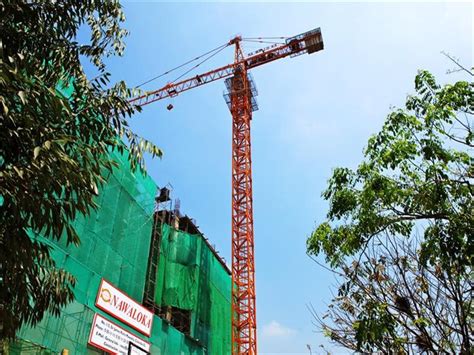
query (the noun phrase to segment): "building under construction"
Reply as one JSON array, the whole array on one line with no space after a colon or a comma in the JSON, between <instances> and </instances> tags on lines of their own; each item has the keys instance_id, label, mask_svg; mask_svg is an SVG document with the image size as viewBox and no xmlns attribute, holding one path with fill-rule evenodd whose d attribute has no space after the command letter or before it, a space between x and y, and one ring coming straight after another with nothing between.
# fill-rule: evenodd
<instances>
[{"instance_id":1,"label":"building under construction","mask_svg":"<svg viewBox=\"0 0 474 355\"><path fill-rule=\"evenodd\" d=\"M100 354L113 352L111 347L116 346L119 354L229 354L231 350L231 277L228 267L200 231L193 220L180 214L179 210L172 204L167 189L159 190L151 178L131 171L126 157L112 154L119 165L108 177L96 200L99 208L89 216L77 218L74 224L81 240L81 246L75 247L49 241L38 235L34 237L50 244L51 252L58 267L66 269L76 277L75 301L64 308L60 317L47 316L35 328L25 327L19 331L17 342L10 344L9 354ZM121 317L119 313L124 309L126 303L121 303L116 313L103 305L104 300L111 304L116 294L152 314L148 324L137 314L129 312ZM144 331L127 320L128 314L143 323ZM97 319L101 320L109 329L100 334L99 330L103 330L99 325L94 335ZM110 286L106 290L103 283Z\"/></svg>"}]
</instances>

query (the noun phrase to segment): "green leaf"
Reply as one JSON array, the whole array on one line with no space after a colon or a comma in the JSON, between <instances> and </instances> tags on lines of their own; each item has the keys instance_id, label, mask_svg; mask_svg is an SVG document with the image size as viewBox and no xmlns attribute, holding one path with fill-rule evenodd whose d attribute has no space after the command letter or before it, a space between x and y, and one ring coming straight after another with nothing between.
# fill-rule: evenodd
<instances>
[{"instance_id":1,"label":"green leaf","mask_svg":"<svg viewBox=\"0 0 474 355\"><path fill-rule=\"evenodd\" d=\"M20 91L19 90L18 95L20 98L23 104L26 104L25 96L25 92L24 91Z\"/></svg>"},{"instance_id":2,"label":"green leaf","mask_svg":"<svg viewBox=\"0 0 474 355\"><path fill-rule=\"evenodd\" d=\"M13 168L16 172L20 178L23 178L23 174L24 174L22 169L20 168L15 167L17 166L13 166Z\"/></svg>"},{"instance_id":3,"label":"green leaf","mask_svg":"<svg viewBox=\"0 0 474 355\"><path fill-rule=\"evenodd\" d=\"M3 111L5 115L8 115L9 110L8 107L2 99L0 102L2 103Z\"/></svg>"},{"instance_id":4,"label":"green leaf","mask_svg":"<svg viewBox=\"0 0 474 355\"><path fill-rule=\"evenodd\" d=\"M42 148L38 146L34 148L34 152L33 157L35 159L37 158L39 153L41 149Z\"/></svg>"}]
</instances>

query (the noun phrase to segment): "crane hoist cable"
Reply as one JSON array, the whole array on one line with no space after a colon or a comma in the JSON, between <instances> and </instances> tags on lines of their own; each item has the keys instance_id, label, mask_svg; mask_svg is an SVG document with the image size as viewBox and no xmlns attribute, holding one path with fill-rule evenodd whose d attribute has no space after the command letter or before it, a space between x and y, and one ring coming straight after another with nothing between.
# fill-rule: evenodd
<instances>
[{"instance_id":1,"label":"crane hoist cable","mask_svg":"<svg viewBox=\"0 0 474 355\"><path fill-rule=\"evenodd\" d=\"M178 66L173 68L139 84L135 87L139 88L153 81L179 69L214 52L216 52L208 58L204 60L200 63L189 70L179 77L172 82L174 82L181 78L186 74L195 69L219 52L230 45L226 43L190 60ZM244 41L257 43L278 44L282 44L284 43L278 42L264 41L270 39L285 39L288 37L250 37L241 39Z\"/></svg>"},{"instance_id":2,"label":"crane hoist cable","mask_svg":"<svg viewBox=\"0 0 474 355\"><path fill-rule=\"evenodd\" d=\"M230 45L227 42L226 44L220 46L213 49L182 64L158 75L137 85L136 87L139 88L151 82L185 66L210 54L214 52L219 52ZM275 44L282 44L284 43L278 42L264 41L267 40L285 39L289 37L250 37L241 39L248 42L260 43ZM191 71L191 70L196 68L206 61L206 59L178 78L173 81L175 81ZM213 57L216 53L208 58Z\"/></svg>"},{"instance_id":3,"label":"crane hoist cable","mask_svg":"<svg viewBox=\"0 0 474 355\"><path fill-rule=\"evenodd\" d=\"M197 68L202 64L213 57L219 53L227 47L231 45L228 43L220 47L218 47L218 50L214 53L197 64L185 72L174 80L171 82L175 82L180 79L193 70ZM205 55L199 56L202 57L206 55L207 54L209 54L209 52L205 54Z\"/></svg>"},{"instance_id":4,"label":"crane hoist cable","mask_svg":"<svg viewBox=\"0 0 474 355\"><path fill-rule=\"evenodd\" d=\"M223 45L222 45L207 52L184 63L163 73L156 76L148 80L143 82L135 87L139 88L142 87L142 86L151 82L172 72L185 66L195 61L200 59L205 56L210 54L216 51L219 51L225 48L230 44L227 43Z\"/></svg>"},{"instance_id":5,"label":"crane hoist cable","mask_svg":"<svg viewBox=\"0 0 474 355\"><path fill-rule=\"evenodd\" d=\"M286 39L290 37L245 37L247 38L242 38L242 40L265 40Z\"/></svg>"},{"instance_id":6,"label":"crane hoist cable","mask_svg":"<svg viewBox=\"0 0 474 355\"><path fill-rule=\"evenodd\" d=\"M261 43L266 44L286 44L283 42L267 41L260 40L246 39L242 39L243 42Z\"/></svg>"}]
</instances>

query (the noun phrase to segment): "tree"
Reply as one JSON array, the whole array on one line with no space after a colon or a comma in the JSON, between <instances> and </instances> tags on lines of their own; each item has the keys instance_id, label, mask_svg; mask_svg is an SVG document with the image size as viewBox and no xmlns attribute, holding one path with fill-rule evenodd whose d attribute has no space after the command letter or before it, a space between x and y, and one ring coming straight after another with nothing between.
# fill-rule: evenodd
<instances>
[{"instance_id":1,"label":"tree","mask_svg":"<svg viewBox=\"0 0 474 355\"><path fill-rule=\"evenodd\" d=\"M326 314L321 317L311 308L317 326L334 342L351 350L371 353L377 351L385 354L442 353L469 354L474 346L474 336L472 330L472 316L472 284L468 273L459 274L454 270L444 270L440 264L432 265L424 265L416 248L417 241L395 240L390 235L376 236L362 254L361 259L343 265L338 275L339 285L338 295L333 299Z\"/></svg>"},{"instance_id":2,"label":"tree","mask_svg":"<svg viewBox=\"0 0 474 355\"><path fill-rule=\"evenodd\" d=\"M341 271L339 275L342 279L337 296L330 307L329 316L332 324L322 322L329 336L339 344L358 351L411 351L415 345L422 352L469 352L473 350L472 268L474 260L474 171L472 122L474 113L474 82L465 81L439 86L430 72L420 71L415 79L416 94L407 98L405 109L398 109L389 114L380 132L369 139L363 162L355 170L336 167L322 196L330 202L327 220L317 226L307 242L308 253L313 256L323 253L331 266ZM472 77L473 73L458 64L459 69ZM351 257L356 257L351 266L347 260Z\"/></svg>"},{"instance_id":3,"label":"tree","mask_svg":"<svg viewBox=\"0 0 474 355\"><path fill-rule=\"evenodd\" d=\"M120 4L115 1L76 0L65 2L42 2L20 1L0 3L0 110L1 114L0 145L0 339L13 337L22 324L34 325L41 320L46 310L57 316L62 307L73 299L74 276L58 268L50 257L48 244L36 234L52 240L66 239L68 244L78 245L80 240L71 223L79 212L86 215L96 206L93 199L103 181L102 174L117 165L107 154L114 149L122 152L127 148L120 137L126 136L131 167L144 169L143 153L147 151L158 157L162 153L156 146L134 134L128 127L127 120L137 108L130 105L127 100L133 93L123 81L112 85L103 58L112 55L121 55L124 48L123 38L128 33L121 27L124 17ZM98 75L89 80L80 61L90 60ZM77 37L79 28L90 30L91 40L80 44Z\"/></svg>"},{"instance_id":4,"label":"tree","mask_svg":"<svg viewBox=\"0 0 474 355\"><path fill-rule=\"evenodd\" d=\"M400 109L390 113L380 133L370 138L365 153L365 159L355 171L347 168L335 168L323 196L330 204L326 221L317 226L307 243L308 251L312 254L324 253L330 265L337 266L346 257L360 252L374 236L384 232L409 238L415 228L421 228L424 232L421 248L422 261L434 264L441 261L445 267L451 267L455 263L461 267L473 266L474 258L474 201L473 197L474 161L471 153L474 146L472 124L474 109L474 82L459 81L451 85L439 86L430 72L422 71L415 78L416 95L408 97L405 110Z\"/></svg>"}]
</instances>

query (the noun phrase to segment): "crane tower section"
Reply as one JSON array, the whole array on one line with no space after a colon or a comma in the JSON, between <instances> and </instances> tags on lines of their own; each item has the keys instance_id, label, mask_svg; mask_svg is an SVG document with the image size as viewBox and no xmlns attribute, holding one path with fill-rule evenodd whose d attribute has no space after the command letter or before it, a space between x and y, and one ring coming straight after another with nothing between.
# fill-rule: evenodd
<instances>
[{"instance_id":1,"label":"crane tower section","mask_svg":"<svg viewBox=\"0 0 474 355\"><path fill-rule=\"evenodd\" d=\"M232 308L231 312L232 324L232 354L257 354L255 278L254 250L252 174L251 155L251 135L250 124L252 116L252 112L258 109L255 97L257 93L256 87L247 70L238 38L235 38L235 63L241 63L235 67L234 75L226 80L226 86L229 92L224 96L232 114Z\"/></svg>"}]
</instances>

